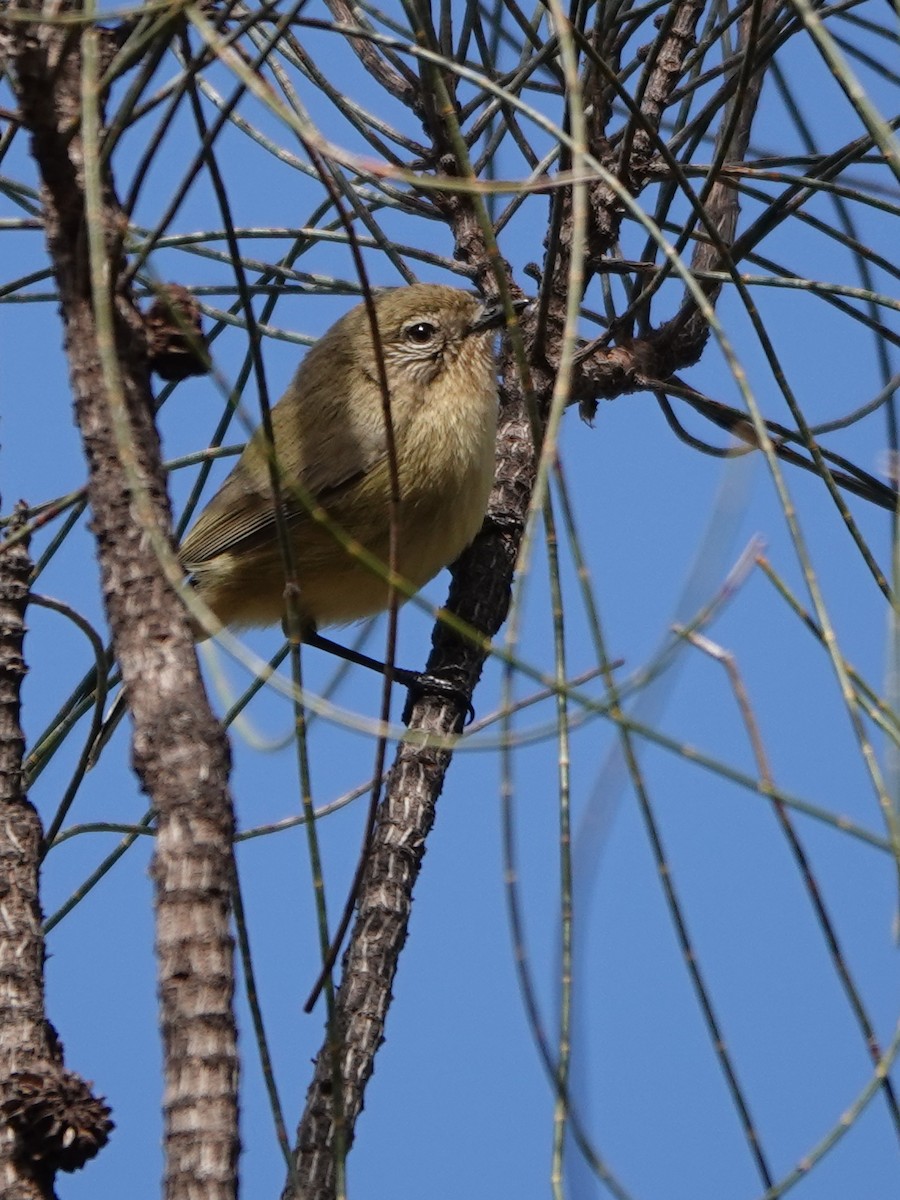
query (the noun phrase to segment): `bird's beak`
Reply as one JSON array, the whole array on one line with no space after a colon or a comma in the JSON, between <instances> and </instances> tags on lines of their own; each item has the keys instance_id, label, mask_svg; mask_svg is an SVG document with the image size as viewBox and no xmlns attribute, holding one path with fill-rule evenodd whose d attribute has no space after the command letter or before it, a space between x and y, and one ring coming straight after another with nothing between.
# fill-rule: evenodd
<instances>
[{"instance_id":1,"label":"bird's beak","mask_svg":"<svg viewBox=\"0 0 900 1200\"><path fill-rule=\"evenodd\" d=\"M484 305L478 316L471 322L468 333L481 333L485 331L502 327L506 322L506 314L502 304ZM518 315L531 303L526 299L512 300L512 307Z\"/></svg>"}]
</instances>

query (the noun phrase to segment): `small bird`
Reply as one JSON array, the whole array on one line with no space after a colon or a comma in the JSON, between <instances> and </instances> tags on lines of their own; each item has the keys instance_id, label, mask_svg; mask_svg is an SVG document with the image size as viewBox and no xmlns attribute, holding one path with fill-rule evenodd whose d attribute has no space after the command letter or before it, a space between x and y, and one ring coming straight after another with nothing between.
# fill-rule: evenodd
<instances>
[{"instance_id":1,"label":"small bird","mask_svg":"<svg viewBox=\"0 0 900 1200\"><path fill-rule=\"evenodd\" d=\"M345 539L354 540L386 567L390 556L391 484L378 355L384 360L399 481L397 572L417 590L458 557L481 527L493 478L498 403L493 338L505 319L502 307L483 304L472 294L442 285L417 284L376 293L374 304L378 329L377 350L366 307L361 303L336 322L307 353L288 388L271 413L282 507L299 588L298 607L304 638L364 666L384 670L382 663L318 636L318 627L349 623L386 609L390 596L387 581L348 550ZM276 624L285 614L285 571L279 540L270 471L271 453L262 429L257 431L182 543L178 555L195 590L222 624L239 628ZM89 757L93 765L125 711L121 694L105 719ZM321 507L344 534L344 542L310 514L309 501ZM422 677L396 669L394 677L409 684Z\"/></svg>"},{"instance_id":2,"label":"small bird","mask_svg":"<svg viewBox=\"0 0 900 1200\"><path fill-rule=\"evenodd\" d=\"M388 562L392 507L390 472L378 361L381 354L387 379L399 485L396 571L418 589L460 554L481 526L493 477L497 411L494 333L504 320L502 308L486 305L467 292L441 285L417 284L378 293L374 302L378 331L377 349L366 307L361 303L334 324L308 352L284 395L271 411L275 457L283 512L299 588L298 608L304 630L349 623L387 608L389 585L309 513L310 501L322 507L341 530L383 564ZM183 542L179 556L198 594L222 623L236 628L274 624L285 612L285 575L270 474L271 452L262 429L258 430Z\"/></svg>"}]
</instances>

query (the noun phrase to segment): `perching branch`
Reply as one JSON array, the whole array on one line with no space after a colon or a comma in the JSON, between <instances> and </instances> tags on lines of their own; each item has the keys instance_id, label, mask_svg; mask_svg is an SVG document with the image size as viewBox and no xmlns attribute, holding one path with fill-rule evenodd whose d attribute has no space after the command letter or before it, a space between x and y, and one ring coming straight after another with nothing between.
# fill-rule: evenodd
<instances>
[{"instance_id":1,"label":"perching branch","mask_svg":"<svg viewBox=\"0 0 900 1200\"><path fill-rule=\"evenodd\" d=\"M337 1135L349 1149L383 1034L399 957L406 939L413 892L452 754L446 743L460 730L486 654L439 621L434 627L427 674L448 681L458 692L458 699L425 692L412 707L408 726L417 736L416 743L404 743L398 751L379 810L334 1008L334 1018L318 1055L294 1152L294 1172L303 1190L299 1198L289 1177L282 1200L334 1200L336 1180L335 1144ZM483 530L456 564L447 609L490 639L507 618L513 572L534 482L535 449L522 387L508 358L504 364L495 482ZM457 258L468 264L483 293L496 298L493 263L470 197L449 193L438 198L454 237ZM435 149L446 150L445 129L434 128ZM335 1101L334 1086L336 1074L343 1085L338 1105ZM419 743L430 734L439 746ZM458 161L452 165L462 175L466 166Z\"/></svg>"},{"instance_id":2,"label":"perching branch","mask_svg":"<svg viewBox=\"0 0 900 1200\"><path fill-rule=\"evenodd\" d=\"M302 1200L333 1200L335 1107L333 1093L335 1054L343 1085L340 1114L343 1135L349 1148L377 1051L384 1040L385 1022L400 954L406 939L413 894L452 752L448 749L405 743L399 749L377 817L376 828L359 897L357 916L343 961L341 982L335 1001L334 1043L326 1040L316 1059L315 1072L298 1132L295 1159L296 1174L303 1184ZM489 638L499 630L508 610L512 576L534 479L534 448L522 394L511 376L502 391L496 480L483 530L456 564L447 608ZM484 653L454 633L446 624L436 623L427 672L450 682L465 696L471 696L483 667ZM414 704L408 726L420 736L432 734L441 745L460 729L465 713L465 702L427 693ZM283 1200L300 1200L288 1180Z\"/></svg>"}]
</instances>

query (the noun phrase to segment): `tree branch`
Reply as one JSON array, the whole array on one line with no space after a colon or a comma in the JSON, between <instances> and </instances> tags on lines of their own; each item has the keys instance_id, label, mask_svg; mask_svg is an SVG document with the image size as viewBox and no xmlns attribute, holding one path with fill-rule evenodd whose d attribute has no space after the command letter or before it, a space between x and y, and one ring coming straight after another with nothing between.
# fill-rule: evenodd
<instances>
[{"instance_id":1,"label":"tree branch","mask_svg":"<svg viewBox=\"0 0 900 1200\"><path fill-rule=\"evenodd\" d=\"M335 1136L338 1129L345 1148L349 1148L384 1029L400 952L406 940L413 892L452 753L446 745L460 729L484 663L485 652L439 621L434 627L427 673L453 685L457 696L424 692L410 708L409 729L418 736L399 748L376 819L376 825L358 901L357 915L345 956L329 1034L319 1052L297 1136L293 1166L302 1191L299 1198L289 1178L283 1200L333 1200L335 1193ZM455 565L447 609L490 639L500 629L508 612L513 572L534 482L535 449L522 386L508 357L504 363L495 481L483 530ZM496 296L495 265L469 195L445 193L438 200L453 235L457 259L467 263L485 295ZM464 175L466 165L443 155L443 170ZM337 1072L343 1085L339 1105L335 1105L334 1081ZM432 130L437 146L444 141L442 130Z\"/></svg>"},{"instance_id":2,"label":"tree branch","mask_svg":"<svg viewBox=\"0 0 900 1200\"><path fill-rule=\"evenodd\" d=\"M0 924L0 1111L4 1119L0 1129L0 1196L26 1200L51 1200L56 1171L79 1169L105 1145L112 1127L109 1108L77 1074L64 1070L62 1048L44 1014L44 944L39 896L39 866L43 833L38 815L22 789L24 738L19 721L20 688L27 669L22 656L31 565L26 539L17 537L19 526L14 519L8 530L9 541L0 554L0 874L3 896Z\"/></svg>"},{"instance_id":3,"label":"tree branch","mask_svg":"<svg viewBox=\"0 0 900 1200\"><path fill-rule=\"evenodd\" d=\"M10 22L4 34L14 68L17 93L42 179L46 236L59 289L71 385L89 469L88 488L109 623L135 725L133 749L137 773L158 814L156 851L152 870L157 900L157 943L165 1064L166 1197L223 1200L236 1194L237 1126L237 1049L233 1012L233 950L230 932L233 816L227 786L229 758L226 740L207 703L184 609L169 582L156 546L171 543L171 521L153 414L142 319L128 293L116 286L122 267L120 239L125 222L108 174L102 178L99 214L88 211L85 144L82 137L83 40L97 36L89 27L58 25L49 20L40 23ZM105 248L106 293L93 287L89 254L92 232L99 226ZM104 362L100 319L105 309L111 317L118 387L112 386ZM25 16L27 4L12 4Z\"/></svg>"},{"instance_id":4,"label":"tree branch","mask_svg":"<svg viewBox=\"0 0 900 1200\"><path fill-rule=\"evenodd\" d=\"M664 384L674 373L698 362L709 338L709 326L694 297L687 289L679 311L657 328L634 340L620 331L617 346L608 347L605 337L580 351L580 369L574 389L586 418L591 419L598 398L609 398L646 388L649 380ZM729 177L718 178L723 163L741 163L747 151L752 123L760 96L765 64L756 64L756 34L759 24L774 7L774 0L763 0L742 16L739 27L742 53L737 59L740 84L733 109L726 110L716 137L716 151L708 180L698 199L706 216L705 227L713 238L696 242L691 268L701 276L724 263L731 264L730 249L734 241L739 213L737 194ZM714 305L723 287L721 280L699 281L708 300ZM674 42L684 59L688 50L687 30L682 28ZM670 62L665 71L666 93L671 95L676 79ZM646 183L648 158L642 149L640 179ZM651 294L661 283L662 275L653 282L652 291L634 304L648 305ZM661 100L658 96L653 108L654 120L662 115Z\"/></svg>"},{"instance_id":5,"label":"tree branch","mask_svg":"<svg viewBox=\"0 0 900 1200\"><path fill-rule=\"evenodd\" d=\"M425 693L413 706L408 727L418 735L415 743L405 742L399 748L377 816L376 827L359 898L357 915L342 965L342 978L335 1002L334 1043L326 1041L316 1058L315 1071L298 1131L295 1164L302 1200L333 1200L335 1181L332 1149L336 1119L333 1088L336 1055L343 1086L340 1114L343 1135L349 1148L384 1030L400 953L406 941L412 898L452 754L449 749L417 744L430 734L442 747L459 729L484 663L484 653L440 621L433 629L433 649L425 669L459 689L460 699ZM534 479L534 448L522 391L510 373L502 389L497 474L485 524L477 539L456 563L447 609L490 638L500 629L508 610L512 577ZM288 1180L283 1200L301 1200Z\"/></svg>"}]
</instances>

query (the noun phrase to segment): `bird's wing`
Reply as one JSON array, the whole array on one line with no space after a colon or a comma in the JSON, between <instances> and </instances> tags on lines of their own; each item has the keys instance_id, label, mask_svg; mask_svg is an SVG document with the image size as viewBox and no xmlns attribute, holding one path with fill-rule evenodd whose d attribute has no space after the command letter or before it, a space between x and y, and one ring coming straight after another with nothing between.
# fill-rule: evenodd
<instances>
[{"instance_id":1,"label":"bird's wing","mask_svg":"<svg viewBox=\"0 0 900 1200\"><path fill-rule=\"evenodd\" d=\"M268 479L263 439L253 438L243 457L204 511L182 544L180 556L185 566L191 569L224 553L246 552L276 540L277 534L275 507L271 490L265 483L260 487L258 481ZM291 527L310 519L308 506L292 484L295 479L307 496L326 508L363 480L387 456L383 439L351 437L345 429L332 436L321 436L315 439L315 457L307 463L282 463L281 502L285 519Z\"/></svg>"}]
</instances>

